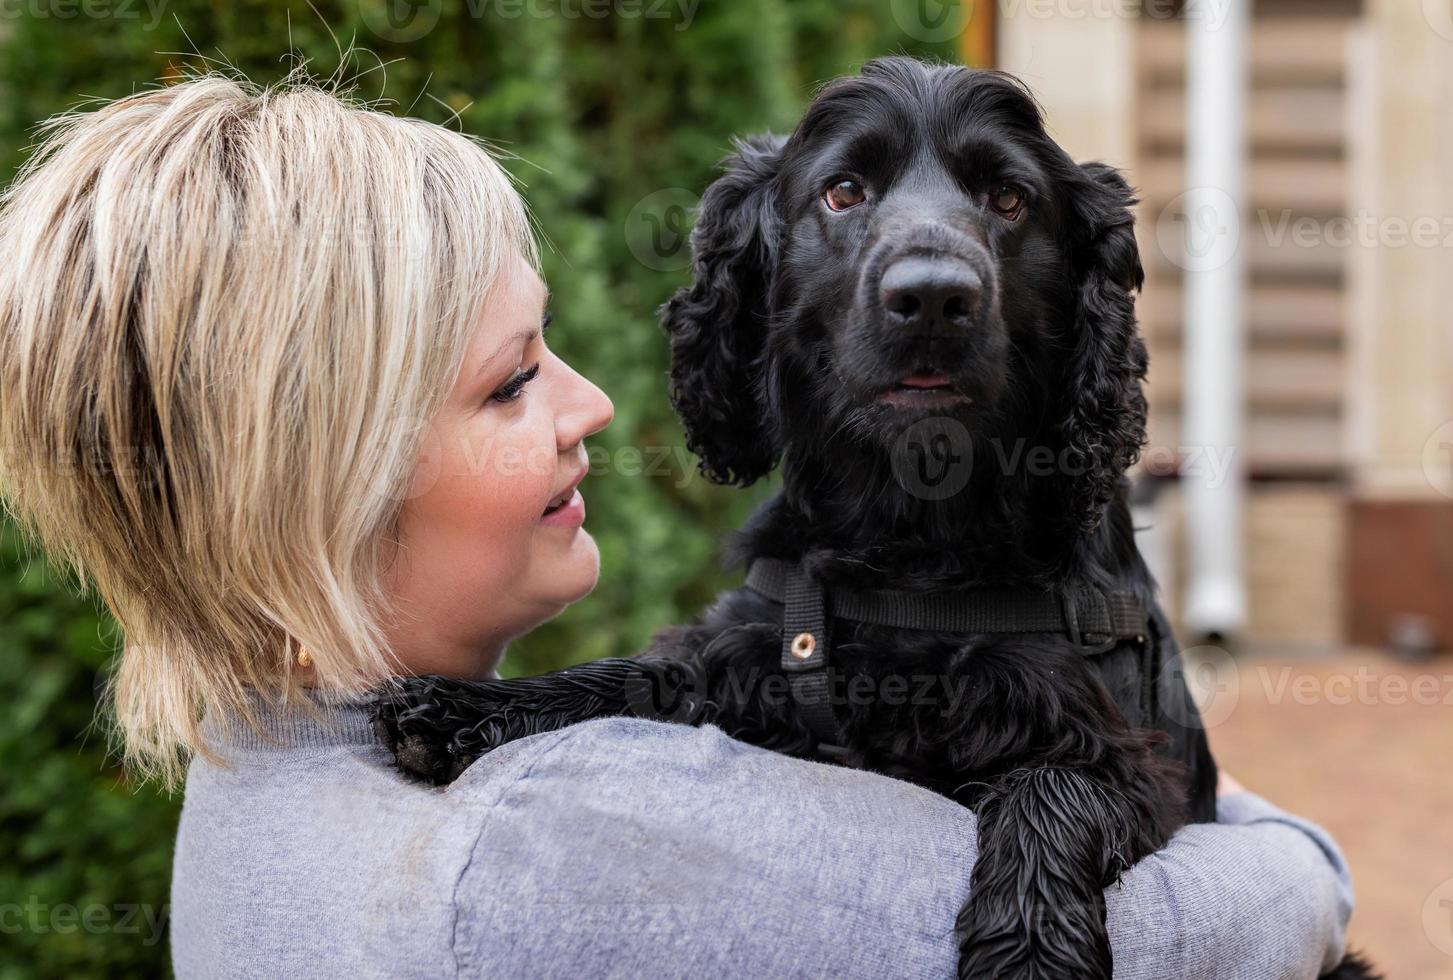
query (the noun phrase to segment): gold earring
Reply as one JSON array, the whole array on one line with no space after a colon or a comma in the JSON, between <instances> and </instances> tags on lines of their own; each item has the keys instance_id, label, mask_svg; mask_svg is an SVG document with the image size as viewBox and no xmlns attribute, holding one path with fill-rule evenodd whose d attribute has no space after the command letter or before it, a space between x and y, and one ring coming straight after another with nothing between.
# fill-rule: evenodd
<instances>
[{"instance_id":1,"label":"gold earring","mask_svg":"<svg viewBox=\"0 0 1453 980\"><path fill-rule=\"evenodd\" d=\"M313 659L310 653L305 648L300 645L296 659L299 667L306 669L313 665Z\"/></svg>"}]
</instances>

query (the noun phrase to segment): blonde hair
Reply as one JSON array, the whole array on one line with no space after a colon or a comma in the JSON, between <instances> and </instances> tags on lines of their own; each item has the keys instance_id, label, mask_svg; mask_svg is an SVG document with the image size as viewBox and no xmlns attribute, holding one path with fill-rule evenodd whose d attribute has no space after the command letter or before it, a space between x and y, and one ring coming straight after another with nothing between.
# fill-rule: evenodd
<instances>
[{"instance_id":1,"label":"blonde hair","mask_svg":"<svg viewBox=\"0 0 1453 980\"><path fill-rule=\"evenodd\" d=\"M435 124L381 113L296 75L270 88L212 72L41 123L38 147L0 203L0 489L18 523L84 581L88 577L122 628L125 643L108 692L129 767L174 784L199 744L199 718L218 707L249 714L249 688L300 702L296 656L306 646L320 687L354 694L396 672L381 626L390 608L381 582L426 425L450 389L489 286L512 251L537 261L525 207L509 178L482 144Z\"/></svg>"}]
</instances>

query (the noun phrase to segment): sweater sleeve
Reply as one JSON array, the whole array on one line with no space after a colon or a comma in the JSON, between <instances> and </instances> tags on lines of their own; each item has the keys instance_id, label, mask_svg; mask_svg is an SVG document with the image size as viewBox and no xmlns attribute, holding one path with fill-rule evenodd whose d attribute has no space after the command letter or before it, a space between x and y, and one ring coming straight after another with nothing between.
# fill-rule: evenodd
<instances>
[{"instance_id":1,"label":"sweater sleeve","mask_svg":"<svg viewBox=\"0 0 1453 980\"><path fill-rule=\"evenodd\" d=\"M1280 809L1253 793L1241 792L1218 801L1218 823L1186 826L1163 850L1136 865L1108 897L1110 931L1118 976L1153 976L1139 967L1140 962L1157 962L1160 976L1216 980L1238 978L1312 978L1334 966L1344 953L1345 932L1354 902L1349 869L1337 845L1323 829Z\"/></svg>"},{"instance_id":2,"label":"sweater sleeve","mask_svg":"<svg viewBox=\"0 0 1453 980\"><path fill-rule=\"evenodd\" d=\"M450 787L448 794L486 810L457 888L454 954L463 976L735 976L948 978L956 975L955 917L966 899L977 846L973 813L920 787L874 774L785 757L733 740L714 727L693 728L615 717L528 739L529 752L503 750L516 764L497 767L488 755ZM1223 802L1220 824L1186 827L1161 851L1132 868L1107 898L1117 978L1277 978L1311 976L1339 955L1351 899L1345 864L1325 833L1247 794Z\"/></svg>"}]
</instances>

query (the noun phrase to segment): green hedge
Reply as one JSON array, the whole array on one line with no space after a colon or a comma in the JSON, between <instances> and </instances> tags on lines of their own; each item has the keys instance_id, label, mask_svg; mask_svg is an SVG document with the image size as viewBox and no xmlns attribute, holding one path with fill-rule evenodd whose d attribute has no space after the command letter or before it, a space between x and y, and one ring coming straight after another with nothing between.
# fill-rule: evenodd
<instances>
[{"instance_id":1,"label":"green hedge","mask_svg":"<svg viewBox=\"0 0 1453 980\"><path fill-rule=\"evenodd\" d=\"M371 54L350 59L361 95L393 99L396 111L454 124L497 141L528 163L512 164L551 243L546 272L556 298L552 345L615 398L616 422L594 442L596 458L610 460L589 480L590 527L602 547L603 577L597 593L510 650L507 671L521 674L636 650L661 625L690 616L725 582L716 566L717 541L760 495L715 489L696 476L664 396L665 346L652 312L683 279L687 211L734 134L788 127L817 83L888 51L953 58L952 44L923 45L902 32L905 3L747 0L615 0L605 8L579 0L476 0L403 4L417 19L391 23L387 2L315 3L322 19L304 4L175 0L156 21L145 3L80 1L37 6L0 23L0 166L6 179L23 158L33 123L88 96L115 97L175 74L176 65L221 57L263 82L285 74L289 41L317 74L331 74L351 36ZM150 924L166 910L172 840L180 802L126 780L92 726L96 685L119 639L96 605L48 575L43 561L23 553L13 529L0 526L0 793L0 978L156 975L166 970L166 940Z\"/></svg>"}]
</instances>

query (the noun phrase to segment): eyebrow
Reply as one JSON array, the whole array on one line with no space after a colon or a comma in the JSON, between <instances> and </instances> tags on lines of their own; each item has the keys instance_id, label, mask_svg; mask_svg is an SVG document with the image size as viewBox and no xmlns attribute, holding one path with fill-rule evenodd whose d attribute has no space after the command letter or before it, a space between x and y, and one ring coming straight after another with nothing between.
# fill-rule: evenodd
<instances>
[{"instance_id":1,"label":"eyebrow","mask_svg":"<svg viewBox=\"0 0 1453 980\"><path fill-rule=\"evenodd\" d=\"M547 293L546 302L546 309L542 312L540 326L518 331L505 340L501 345L483 360L477 375L482 375L489 371L495 359L513 344L518 343L522 346L526 346L547 330L553 321L553 314L548 308L550 297Z\"/></svg>"},{"instance_id":2,"label":"eyebrow","mask_svg":"<svg viewBox=\"0 0 1453 980\"><path fill-rule=\"evenodd\" d=\"M484 358L476 375L483 375L488 372L496 359L510 346L517 343L524 346L532 342L541 332L541 328L532 328L518 331L501 343L498 348Z\"/></svg>"}]
</instances>

